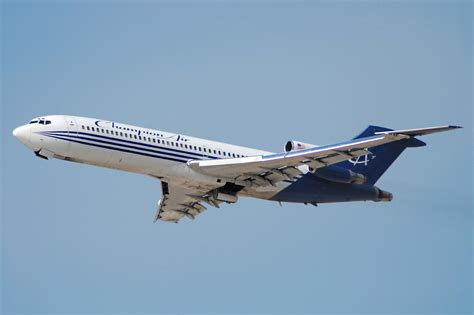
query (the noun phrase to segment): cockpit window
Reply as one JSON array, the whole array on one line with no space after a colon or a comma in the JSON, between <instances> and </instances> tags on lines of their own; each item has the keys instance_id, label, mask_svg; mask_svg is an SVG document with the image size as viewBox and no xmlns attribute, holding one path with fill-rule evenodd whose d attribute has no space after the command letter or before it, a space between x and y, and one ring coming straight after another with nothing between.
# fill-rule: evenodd
<instances>
[{"instance_id":1,"label":"cockpit window","mask_svg":"<svg viewBox=\"0 0 474 315\"><path fill-rule=\"evenodd\" d=\"M43 125L47 125L51 124L51 121L49 120L43 119L45 118L40 118L38 122L38 123ZM32 123L34 122L29 122Z\"/></svg>"},{"instance_id":2,"label":"cockpit window","mask_svg":"<svg viewBox=\"0 0 474 315\"><path fill-rule=\"evenodd\" d=\"M33 124L38 123L38 120L33 120L29 122L29 124Z\"/></svg>"}]
</instances>

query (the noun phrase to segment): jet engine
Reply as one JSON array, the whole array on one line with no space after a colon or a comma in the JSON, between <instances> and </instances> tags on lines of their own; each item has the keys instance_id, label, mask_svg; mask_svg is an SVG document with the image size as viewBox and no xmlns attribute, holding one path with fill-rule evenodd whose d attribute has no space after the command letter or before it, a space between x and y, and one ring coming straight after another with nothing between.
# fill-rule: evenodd
<instances>
[{"instance_id":1,"label":"jet engine","mask_svg":"<svg viewBox=\"0 0 474 315\"><path fill-rule=\"evenodd\" d=\"M355 184L364 184L367 180L365 176L361 174L349 170L332 165L324 168L317 169L314 175L318 177L326 180L340 183Z\"/></svg>"},{"instance_id":2,"label":"jet engine","mask_svg":"<svg viewBox=\"0 0 474 315\"><path fill-rule=\"evenodd\" d=\"M284 147L285 152L297 151L300 150L307 149L317 147L319 147L316 145L305 143L299 141L289 140L291 141L287 141Z\"/></svg>"}]
</instances>

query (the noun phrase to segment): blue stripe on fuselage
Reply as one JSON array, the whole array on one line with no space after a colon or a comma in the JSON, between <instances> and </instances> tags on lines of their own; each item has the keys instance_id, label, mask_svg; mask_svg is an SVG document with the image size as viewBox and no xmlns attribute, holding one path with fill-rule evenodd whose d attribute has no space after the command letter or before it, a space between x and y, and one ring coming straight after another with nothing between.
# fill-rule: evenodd
<instances>
[{"instance_id":1,"label":"blue stripe on fuselage","mask_svg":"<svg viewBox=\"0 0 474 315\"><path fill-rule=\"evenodd\" d=\"M100 138L111 140L138 145L165 150L171 151L179 153L182 153L194 156L200 158L204 157L212 159L218 159L221 157L218 157L191 152L186 151L177 149L170 148L144 143L122 139L115 138L107 136L99 135L91 133L84 132L80 132L70 131L72 132L64 131L47 131L43 134L59 134L63 133L66 135L74 135L78 134ZM163 138L159 140L164 141Z\"/></svg>"},{"instance_id":2,"label":"blue stripe on fuselage","mask_svg":"<svg viewBox=\"0 0 474 315\"><path fill-rule=\"evenodd\" d=\"M93 146L112 150L118 151L135 154L144 156L157 158L160 159L164 159L168 160L182 163L186 163L188 161L173 158L166 156L160 156L146 153L142 152L138 152L126 149L119 148L102 145L78 140L72 139L68 137L51 135L46 135L49 137L67 141L69 141L85 145Z\"/></svg>"},{"instance_id":3,"label":"blue stripe on fuselage","mask_svg":"<svg viewBox=\"0 0 474 315\"><path fill-rule=\"evenodd\" d=\"M125 144L102 140L89 138L90 137L76 136L69 135L55 134L52 133L47 136L57 136L70 139L80 139L92 141L97 143L101 143L118 146L132 149L144 151L161 154L172 156L179 158L182 158L187 160L196 158L193 156L191 157L164 151L154 150Z\"/></svg>"}]
</instances>

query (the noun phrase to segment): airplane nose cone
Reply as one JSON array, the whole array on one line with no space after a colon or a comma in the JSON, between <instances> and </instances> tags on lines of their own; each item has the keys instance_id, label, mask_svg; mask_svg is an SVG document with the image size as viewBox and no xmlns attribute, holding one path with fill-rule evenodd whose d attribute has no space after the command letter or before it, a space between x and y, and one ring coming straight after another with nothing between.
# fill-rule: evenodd
<instances>
[{"instance_id":1,"label":"airplane nose cone","mask_svg":"<svg viewBox=\"0 0 474 315\"><path fill-rule=\"evenodd\" d=\"M13 132L12 132L15 137L24 144L28 144L29 140L29 131L27 127L28 126L21 126L19 127L14 129Z\"/></svg>"}]
</instances>

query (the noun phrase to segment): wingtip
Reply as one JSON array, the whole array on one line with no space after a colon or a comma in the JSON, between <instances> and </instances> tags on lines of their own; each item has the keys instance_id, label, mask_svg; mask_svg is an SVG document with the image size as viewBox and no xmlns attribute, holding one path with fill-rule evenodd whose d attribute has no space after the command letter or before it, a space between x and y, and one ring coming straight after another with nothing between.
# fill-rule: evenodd
<instances>
[{"instance_id":1,"label":"wingtip","mask_svg":"<svg viewBox=\"0 0 474 315\"><path fill-rule=\"evenodd\" d=\"M451 129L461 129L464 127L461 126L451 125L447 126Z\"/></svg>"}]
</instances>

